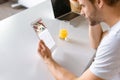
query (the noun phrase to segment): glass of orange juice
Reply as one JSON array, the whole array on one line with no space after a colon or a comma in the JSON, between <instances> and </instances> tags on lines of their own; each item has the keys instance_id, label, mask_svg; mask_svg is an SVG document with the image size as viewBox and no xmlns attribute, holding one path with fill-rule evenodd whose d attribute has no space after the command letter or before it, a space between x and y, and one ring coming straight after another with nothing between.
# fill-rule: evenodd
<instances>
[{"instance_id":1,"label":"glass of orange juice","mask_svg":"<svg viewBox=\"0 0 120 80\"><path fill-rule=\"evenodd\" d=\"M69 22L65 21L61 21L60 24L60 25L59 29L60 27L59 32L59 38L65 40L68 36L69 33L68 32Z\"/></svg>"}]
</instances>

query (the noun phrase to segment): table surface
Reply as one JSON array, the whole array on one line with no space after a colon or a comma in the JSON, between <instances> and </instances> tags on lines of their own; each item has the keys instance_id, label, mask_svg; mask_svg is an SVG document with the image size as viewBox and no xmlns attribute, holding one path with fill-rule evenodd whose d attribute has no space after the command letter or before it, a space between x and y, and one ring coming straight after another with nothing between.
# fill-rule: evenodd
<instances>
[{"instance_id":1,"label":"table surface","mask_svg":"<svg viewBox=\"0 0 120 80\"><path fill-rule=\"evenodd\" d=\"M94 50L90 48L88 36L88 29L86 21L81 17L78 17L74 19L69 22L64 22L66 23L61 26L65 26L67 25L67 28L69 32L69 41L66 41L59 39L58 35L59 31L59 28L61 24L61 21L54 19L51 5L50 0L47 1L40 4L36 6L19 13L1 21L0 22L0 80L54 80L53 76L52 76L47 67L39 56L37 52L37 49L39 40L36 35L33 29L32 28L31 23L37 19L42 18L44 22L51 34L56 43L57 46L55 50L52 54L53 58L61 65L72 72L78 76L82 75L81 74L88 65L93 58L94 54ZM68 23L70 23L71 24L65 24ZM49 10L48 8L49 6Z\"/></svg>"}]
</instances>

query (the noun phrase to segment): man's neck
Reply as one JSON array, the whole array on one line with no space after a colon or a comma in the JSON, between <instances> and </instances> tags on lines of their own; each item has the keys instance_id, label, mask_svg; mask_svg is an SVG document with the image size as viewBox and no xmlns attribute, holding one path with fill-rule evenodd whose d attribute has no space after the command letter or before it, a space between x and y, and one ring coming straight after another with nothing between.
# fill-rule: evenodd
<instances>
[{"instance_id":1,"label":"man's neck","mask_svg":"<svg viewBox=\"0 0 120 80\"><path fill-rule=\"evenodd\" d=\"M110 28L115 24L120 21L120 18L116 17L112 18L114 17L112 15L110 19L109 17L109 20L106 20L106 22L110 27Z\"/></svg>"},{"instance_id":2,"label":"man's neck","mask_svg":"<svg viewBox=\"0 0 120 80\"><path fill-rule=\"evenodd\" d=\"M120 13L119 9L115 8L112 8L106 11L105 19L104 19L106 23L110 26L110 28L119 21L120 21Z\"/></svg>"}]
</instances>

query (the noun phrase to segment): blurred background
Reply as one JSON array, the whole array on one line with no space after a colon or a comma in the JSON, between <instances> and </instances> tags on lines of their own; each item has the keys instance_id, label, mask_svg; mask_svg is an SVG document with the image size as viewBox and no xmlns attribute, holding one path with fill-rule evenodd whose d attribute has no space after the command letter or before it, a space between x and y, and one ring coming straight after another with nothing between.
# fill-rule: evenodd
<instances>
[{"instance_id":1,"label":"blurred background","mask_svg":"<svg viewBox=\"0 0 120 80\"><path fill-rule=\"evenodd\" d=\"M13 4L17 4L17 0L0 0L0 20L2 20L17 13L26 9L25 7L21 6L14 8L12 6Z\"/></svg>"},{"instance_id":2,"label":"blurred background","mask_svg":"<svg viewBox=\"0 0 120 80\"><path fill-rule=\"evenodd\" d=\"M40 3L41 2L46 1L44 0L0 0L0 20L2 20L17 13L29 8L30 8Z\"/></svg>"}]
</instances>

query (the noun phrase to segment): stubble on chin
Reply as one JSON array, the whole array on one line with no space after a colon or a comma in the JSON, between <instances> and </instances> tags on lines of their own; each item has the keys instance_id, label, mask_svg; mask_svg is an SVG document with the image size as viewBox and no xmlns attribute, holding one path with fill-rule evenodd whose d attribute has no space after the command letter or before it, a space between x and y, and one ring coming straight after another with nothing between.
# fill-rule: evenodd
<instances>
[{"instance_id":1,"label":"stubble on chin","mask_svg":"<svg viewBox=\"0 0 120 80\"><path fill-rule=\"evenodd\" d=\"M89 25L94 26L98 24L100 24L100 22L96 20L92 20L88 19L87 18Z\"/></svg>"}]
</instances>

